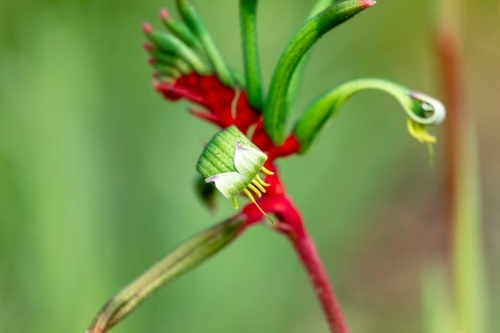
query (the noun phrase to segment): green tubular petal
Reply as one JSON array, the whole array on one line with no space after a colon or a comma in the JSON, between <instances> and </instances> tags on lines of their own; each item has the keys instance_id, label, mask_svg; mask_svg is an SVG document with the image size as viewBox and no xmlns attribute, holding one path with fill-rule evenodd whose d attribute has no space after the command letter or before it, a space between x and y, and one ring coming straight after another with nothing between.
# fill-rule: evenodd
<instances>
[{"instance_id":1,"label":"green tubular petal","mask_svg":"<svg viewBox=\"0 0 500 333\"><path fill-rule=\"evenodd\" d=\"M148 53L154 58L155 62L159 64L166 65L177 68L184 74L188 74L193 70L188 64L188 63L178 56L171 54L163 52L155 48Z\"/></svg>"},{"instance_id":2,"label":"green tubular petal","mask_svg":"<svg viewBox=\"0 0 500 333\"><path fill-rule=\"evenodd\" d=\"M176 37L152 31L146 34L148 38L157 48L166 53L171 53L181 57L199 74L207 74L208 71L202 60L192 50Z\"/></svg>"},{"instance_id":3,"label":"green tubular petal","mask_svg":"<svg viewBox=\"0 0 500 333\"><path fill-rule=\"evenodd\" d=\"M218 224L211 228L200 233L178 247L118 293L107 302L94 319L87 332L106 332L122 320L143 302L148 297L162 286L182 274L197 266L218 252L233 241L240 233L244 228L244 219L238 216Z\"/></svg>"},{"instance_id":4,"label":"green tubular petal","mask_svg":"<svg viewBox=\"0 0 500 333\"><path fill-rule=\"evenodd\" d=\"M290 79L290 83L287 95L286 112L292 114L294 105L295 104L301 81L306 64L309 57L310 51L308 51L301 59L294 71L292 78ZM313 7L308 15L307 20L309 20L325 9L332 4L336 0L318 0Z\"/></svg>"},{"instance_id":5,"label":"green tubular petal","mask_svg":"<svg viewBox=\"0 0 500 333\"><path fill-rule=\"evenodd\" d=\"M258 0L240 0L240 16L243 51L247 93L249 103L255 110L260 112L264 108L264 103L261 74L259 62L257 41L256 34L256 10Z\"/></svg>"},{"instance_id":6,"label":"green tubular petal","mask_svg":"<svg viewBox=\"0 0 500 333\"><path fill-rule=\"evenodd\" d=\"M287 118L287 94L290 88L290 83L294 70L303 56L316 41L328 31L351 18L373 3L369 1L355 0L347 0L345 1L338 1L323 11L307 22L304 26L292 39L283 53L274 72L271 82L270 88L264 111L264 126L267 133L270 137L275 145L279 145L283 142L285 135L285 125Z\"/></svg>"},{"instance_id":7,"label":"green tubular petal","mask_svg":"<svg viewBox=\"0 0 500 333\"><path fill-rule=\"evenodd\" d=\"M227 86L234 86L235 83L233 78L229 69L223 60L209 33L195 9L187 0L176 0L178 10L184 21L193 33L201 43L207 57L208 58L221 82Z\"/></svg>"},{"instance_id":8,"label":"green tubular petal","mask_svg":"<svg viewBox=\"0 0 500 333\"><path fill-rule=\"evenodd\" d=\"M240 70L234 68L230 68L231 73L235 81L235 82L239 88L245 89L246 85L246 81L245 76Z\"/></svg>"},{"instance_id":9,"label":"green tubular petal","mask_svg":"<svg viewBox=\"0 0 500 333\"><path fill-rule=\"evenodd\" d=\"M181 76L181 73L177 68L173 67L167 65L155 64L155 68L160 75L169 76L167 77L177 78Z\"/></svg>"},{"instance_id":10,"label":"green tubular petal","mask_svg":"<svg viewBox=\"0 0 500 333\"><path fill-rule=\"evenodd\" d=\"M162 10L160 13L161 18L165 26L170 32L181 40L190 47L200 47L199 42L196 37L184 23L176 20L170 16L166 10Z\"/></svg>"},{"instance_id":11,"label":"green tubular petal","mask_svg":"<svg viewBox=\"0 0 500 333\"><path fill-rule=\"evenodd\" d=\"M445 110L443 105L439 101L421 93L413 92L398 84L389 81L378 79L360 79L347 82L332 90L318 99L305 111L303 115L296 123L293 131L295 136L300 143L301 147L300 153L305 153L310 147L317 135L328 120L336 115L342 105L354 94L365 89L377 89L387 92L398 100L411 120L419 124L426 125L436 125L442 122L445 116ZM418 135L423 138L421 131ZM425 114L431 112L430 116Z\"/></svg>"}]
</instances>

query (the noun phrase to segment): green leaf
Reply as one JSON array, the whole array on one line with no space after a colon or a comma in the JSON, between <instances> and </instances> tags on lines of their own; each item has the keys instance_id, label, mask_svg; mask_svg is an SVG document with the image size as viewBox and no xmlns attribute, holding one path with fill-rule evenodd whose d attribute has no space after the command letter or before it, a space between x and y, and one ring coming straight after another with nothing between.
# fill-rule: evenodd
<instances>
[{"instance_id":1,"label":"green leaf","mask_svg":"<svg viewBox=\"0 0 500 333\"><path fill-rule=\"evenodd\" d=\"M247 93L249 104L257 111L261 112L264 106L264 99L263 94L261 73L260 69L256 33L256 10L258 0L240 0L240 16L243 51Z\"/></svg>"},{"instance_id":2,"label":"green leaf","mask_svg":"<svg viewBox=\"0 0 500 333\"><path fill-rule=\"evenodd\" d=\"M177 0L177 4L178 10L184 21L192 32L202 44L205 53L221 82L227 86L232 87L235 85L234 79L231 74L230 70L225 63L210 34L201 19L195 8L186 0Z\"/></svg>"},{"instance_id":3,"label":"green leaf","mask_svg":"<svg viewBox=\"0 0 500 333\"><path fill-rule=\"evenodd\" d=\"M445 114L444 106L438 101L428 96L421 93L413 92L398 84L389 81L378 79L368 78L350 81L339 86L319 98L308 107L302 116L295 125L293 132L296 138L300 143L300 153L302 154L308 151L317 136L322 129L326 122L337 114L343 104L353 95L361 90L370 89L377 89L388 93L397 99L403 107L410 120L420 125L436 125L443 121ZM427 138L424 126L417 127L415 126L411 128L414 132L410 134L421 140L429 139Z\"/></svg>"},{"instance_id":4,"label":"green leaf","mask_svg":"<svg viewBox=\"0 0 500 333\"><path fill-rule=\"evenodd\" d=\"M267 133L275 145L281 144L285 137L285 126L288 114L286 106L291 79L295 69L304 55L316 41L328 31L346 21L375 2L364 0L346 0L344 1L338 1L308 21L291 40L278 62L271 81L270 88L264 111L264 126Z\"/></svg>"},{"instance_id":5,"label":"green leaf","mask_svg":"<svg viewBox=\"0 0 500 333\"><path fill-rule=\"evenodd\" d=\"M200 264L223 248L236 238L243 229L244 225L244 218L240 216L236 216L209 229L195 236L180 246L109 300L103 307L94 319L87 333L102 333L106 332L132 312L137 306L161 286Z\"/></svg>"}]
</instances>

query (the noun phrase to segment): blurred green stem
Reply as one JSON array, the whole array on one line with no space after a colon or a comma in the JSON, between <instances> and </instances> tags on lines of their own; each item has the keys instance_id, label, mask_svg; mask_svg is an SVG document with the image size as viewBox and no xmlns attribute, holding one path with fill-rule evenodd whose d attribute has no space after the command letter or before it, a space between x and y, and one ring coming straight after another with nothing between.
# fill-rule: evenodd
<instances>
[{"instance_id":1,"label":"blurred green stem","mask_svg":"<svg viewBox=\"0 0 500 333\"><path fill-rule=\"evenodd\" d=\"M106 332L123 319L131 312L152 293L160 287L171 280L200 264L223 248L238 236L243 227L244 219L239 215L207 230L195 236L180 246L126 287L108 301L94 319L90 327L86 333L102 333Z\"/></svg>"},{"instance_id":2,"label":"blurred green stem","mask_svg":"<svg viewBox=\"0 0 500 333\"><path fill-rule=\"evenodd\" d=\"M463 14L461 10L463 5L460 0L439 0L440 6L439 23L437 29L436 42L444 101L448 111L448 117L445 123L447 157L446 161L448 217L451 222L451 245L453 288L453 297L455 304L455 328L457 332L470 333L486 333L486 307L487 303L482 231L480 187L477 144L473 116L465 109L464 92L464 82L462 75L461 19Z\"/></svg>"}]
</instances>

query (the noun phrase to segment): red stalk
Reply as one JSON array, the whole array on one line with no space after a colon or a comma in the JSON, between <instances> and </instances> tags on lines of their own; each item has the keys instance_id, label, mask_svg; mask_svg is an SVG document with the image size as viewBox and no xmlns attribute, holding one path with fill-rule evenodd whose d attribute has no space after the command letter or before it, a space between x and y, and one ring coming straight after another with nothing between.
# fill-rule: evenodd
<instances>
[{"instance_id":1,"label":"red stalk","mask_svg":"<svg viewBox=\"0 0 500 333\"><path fill-rule=\"evenodd\" d=\"M340 306L317 251L313 241L309 236L299 212L284 192L283 194L269 197L263 196L258 202L265 212L274 214L279 220L274 226L277 231L285 235L290 241L298 255L306 271L315 293L324 313L332 333L348 333L349 331L341 310ZM247 227L257 222L263 218L261 213L254 204L249 204L242 210L247 217L246 225ZM280 183L276 175L265 179L270 183Z\"/></svg>"}]
</instances>

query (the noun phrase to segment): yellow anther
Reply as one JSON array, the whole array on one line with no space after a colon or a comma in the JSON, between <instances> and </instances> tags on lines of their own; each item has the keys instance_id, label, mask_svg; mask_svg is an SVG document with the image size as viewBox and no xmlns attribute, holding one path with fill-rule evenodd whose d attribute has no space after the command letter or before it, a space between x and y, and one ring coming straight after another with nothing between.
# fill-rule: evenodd
<instances>
[{"instance_id":1,"label":"yellow anther","mask_svg":"<svg viewBox=\"0 0 500 333\"><path fill-rule=\"evenodd\" d=\"M247 196L251 202L255 204L256 206L265 217L273 224L274 224L274 222L262 209L255 200L251 193L245 188L243 191Z\"/></svg>"},{"instance_id":2,"label":"yellow anther","mask_svg":"<svg viewBox=\"0 0 500 333\"><path fill-rule=\"evenodd\" d=\"M266 193L266 191L264 187L255 179L253 179L252 182L261 192Z\"/></svg>"},{"instance_id":3,"label":"yellow anther","mask_svg":"<svg viewBox=\"0 0 500 333\"><path fill-rule=\"evenodd\" d=\"M258 174L257 174L255 178L261 185L266 186L270 186L270 184L266 183L262 180Z\"/></svg>"},{"instance_id":4,"label":"yellow anther","mask_svg":"<svg viewBox=\"0 0 500 333\"><path fill-rule=\"evenodd\" d=\"M274 175L274 172L273 172L269 170L263 166L262 165L261 171L266 174L269 175Z\"/></svg>"},{"instance_id":5,"label":"yellow anther","mask_svg":"<svg viewBox=\"0 0 500 333\"><path fill-rule=\"evenodd\" d=\"M233 204L235 209L238 209L239 205L238 207L238 203L236 197L234 197L232 198Z\"/></svg>"},{"instance_id":6,"label":"yellow anther","mask_svg":"<svg viewBox=\"0 0 500 333\"><path fill-rule=\"evenodd\" d=\"M251 184L248 184L247 188L251 189L258 197L261 197L262 195L256 187Z\"/></svg>"}]
</instances>

